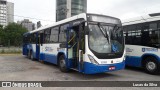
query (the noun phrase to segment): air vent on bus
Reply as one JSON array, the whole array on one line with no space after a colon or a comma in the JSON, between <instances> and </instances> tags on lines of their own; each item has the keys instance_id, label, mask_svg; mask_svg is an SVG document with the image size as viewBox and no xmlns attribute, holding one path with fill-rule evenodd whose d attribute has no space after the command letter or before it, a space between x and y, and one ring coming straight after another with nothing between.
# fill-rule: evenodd
<instances>
[{"instance_id":1,"label":"air vent on bus","mask_svg":"<svg viewBox=\"0 0 160 90\"><path fill-rule=\"evenodd\" d=\"M152 17L156 16L160 16L160 13L152 13L154 14L150 14L148 15Z\"/></svg>"}]
</instances>

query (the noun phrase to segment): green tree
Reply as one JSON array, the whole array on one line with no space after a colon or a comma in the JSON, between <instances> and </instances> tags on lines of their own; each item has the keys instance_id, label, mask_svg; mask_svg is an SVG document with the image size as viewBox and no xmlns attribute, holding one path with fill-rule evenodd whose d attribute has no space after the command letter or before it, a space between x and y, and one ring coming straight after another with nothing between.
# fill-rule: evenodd
<instances>
[{"instance_id":1,"label":"green tree","mask_svg":"<svg viewBox=\"0 0 160 90\"><path fill-rule=\"evenodd\" d=\"M4 29L3 31L3 27L4 26L0 25L0 45L4 44L3 43L4 31L3 33Z\"/></svg>"},{"instance_id":2,"label":"green tree","mask_svg":"<svg viewBox=\"0 0 160 90\"><path fill-rule=\"evenodd\" d=\"M26 31L27 33L27 29L18 24L14 23L10 23L9 25L4 28L3 32L4 32L3 36L3 40L2 41L5 46L11 46L9 45L14 46L21 46L23 41L23 35Z\"/></svg>"}]
</instances>

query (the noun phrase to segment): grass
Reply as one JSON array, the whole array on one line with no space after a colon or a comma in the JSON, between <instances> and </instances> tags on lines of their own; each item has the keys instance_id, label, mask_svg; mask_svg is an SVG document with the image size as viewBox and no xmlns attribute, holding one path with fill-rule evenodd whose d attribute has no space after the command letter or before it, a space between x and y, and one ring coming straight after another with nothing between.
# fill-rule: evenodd
<instances>
[{"instance_id":1,"label":"grass","mask_svg":"<svg viewBox=\"0 0 160 90\"><path fill-rule=\"evenodd\" d=\"M0 47L0 54L21 54L22 52L21 48L15 47L8 47L10 48L6 47Z\"/></svg>"},{"instance_id":2,"label":"grass","mask_svg":"<svg viewBox=\"0 0 160 90\"><path fill-rule=\"evenodd\" d=\"M23 52L19 51L11 51L3 52L4 51L0 52L0 54L21 54Z\"/></svg>"}]
</instances>

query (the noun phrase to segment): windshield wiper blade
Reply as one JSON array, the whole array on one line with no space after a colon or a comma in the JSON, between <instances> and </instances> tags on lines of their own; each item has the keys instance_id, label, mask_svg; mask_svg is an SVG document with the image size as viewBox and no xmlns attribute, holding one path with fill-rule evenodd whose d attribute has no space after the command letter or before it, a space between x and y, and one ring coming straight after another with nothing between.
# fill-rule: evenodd
<instances>
[{"instance_id":1,"label":"windshield wiper blade","mask_svg":"<svg viewBox=\"0 0 160 90\"><path fill-rule=\"evenodd\" d=\"M107 38L108 43L110 43L109 40L109 36L106 29L104 27L103 29L103 25L102 27L99 23L98 25L105 38Z\"/></svg>"},{"instance_id":2,"label":"windshield wiper blade","mask_svg":"<svg viewBox=\"0 0 160 90\"><path fill-rule=\"evenodd\" d=\"M117 25L115 25L113 29L113 31L115 31L119 30L120 27ZM117 29L117 27L118 27L118 28Z\"/></svg>"},{"instance_id":3,"label":"windshield wiper blade","mask_svg":"<svg viewBox=\"0 0 160 90\"><path fill-rule=\"evenodd\" d=\"M109 40L109 36L106 29L105 28L106 33L106 37L109 44L110 43Z\"/></svg>"},{"instance_id":4,"label":"windshield wiper blade","mask_svg":"<svg viewBox=\"0 0 160 90\"><path fill-rule=\"evenodd\" d=\"M106 33L105 33L104 29L102 29L100 24L98 24L98 28L99 27L101 31L104 36L105 37L106 37Z\"/></svg>"}]
</instances>

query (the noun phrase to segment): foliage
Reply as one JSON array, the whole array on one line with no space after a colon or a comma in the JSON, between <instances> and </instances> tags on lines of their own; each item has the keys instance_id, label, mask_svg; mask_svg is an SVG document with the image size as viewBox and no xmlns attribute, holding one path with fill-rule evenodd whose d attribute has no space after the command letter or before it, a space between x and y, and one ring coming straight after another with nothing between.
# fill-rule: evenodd
<instances>
[{"instance_id":1,"label":"foliage","mask_svg":"<svg viewBox=\"0 0 160 90\"><path fill-rule=\"evenodd\" d=\"M7 46L21 46L23 41L23 35L26 31L27 33L27 29L18 24L14 23L10 23L9 25L3 28L4 27L0 25L0 45Z\"/></svg>"}]
</instances>

